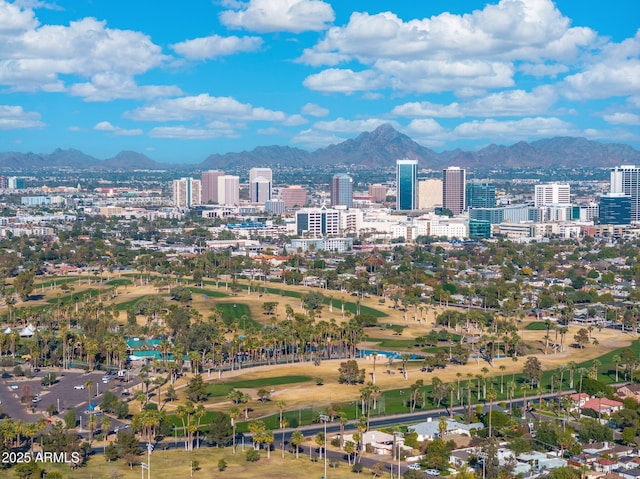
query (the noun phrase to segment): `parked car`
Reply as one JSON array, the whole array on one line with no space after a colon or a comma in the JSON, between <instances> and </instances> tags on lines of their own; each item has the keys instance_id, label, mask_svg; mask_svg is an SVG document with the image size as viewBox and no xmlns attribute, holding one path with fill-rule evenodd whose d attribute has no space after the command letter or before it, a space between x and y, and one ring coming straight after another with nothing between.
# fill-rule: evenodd
<instances>
[{"instance_id":1,"label":"parked car","mask_svg":"<svg viewBox=\"0 0 640 479\"><path fill-rule=\"evenodd\" d=\"M43 399L39 396L34 396L32 400L33 403L37 403L41 401Z\"/></svg>"},{"instance_id":2,"label":"parked car","mask_svg":"<svg viewBox=\"0 0 640 479\"><path fill-rule=\"evenodd\" d=\"M440 471L437 469L428 469L424 472L427 474L434 476L438 476L440 475Z\"/></svg>"},{"instance_id":3,"label":"parked car","mask_svg":"<svg viewBox=\"0 0 640 479\"><path fill-rule=\"evenodd\" d=\"M420 465L418 464L409 464L407 467L408 469L413 470L420 470Z\"/></svg>"},{"instance_id":4,"label":"parked car","mask_svg":"<svg viewBox=\"0 0 640 479\"><path fill-rule=\"evenodd\" d=\"M19 389L19 386L16 384L11 384L10 387L11 390L15 390Z\"/></svg>"},{"instance_id":5,"label":"parked car","mask_svg":"<svg viewBox=\"0 0 640 479\"><path fill-rule=\"evenodd\" d=\"M74 389L79 390L83 390L85 389L85 385L81 384L77 385L76 386L75 384Z\"/></svg>"}]
</instances>

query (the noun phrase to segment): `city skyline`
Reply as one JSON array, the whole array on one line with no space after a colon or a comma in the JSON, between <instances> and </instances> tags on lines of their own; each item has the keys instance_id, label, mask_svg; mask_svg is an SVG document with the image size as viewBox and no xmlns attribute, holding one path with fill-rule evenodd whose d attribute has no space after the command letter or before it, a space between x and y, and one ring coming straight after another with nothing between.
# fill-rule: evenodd
<instances>
[{"instance_id":1,"label":"city skyline","mask_svg":"<svg viewBox=\"0 0 640 479\"><path fill-rule=\"evenodd\" d=\"M429 2L425 4L357 1L344 5L338 1L285 0L191 4L183 9L145 7L143 0L134 9L123 3L0 1L0 86L4 94L0 104L0 139L6 150L44 153L59 148L75 148L99 158L108 158L123 150L138 150L163 163L196 163L212 153L247 150L267 143L294 146L310 150L339 142L386 123L434 150L458 148L476 149L491 143L511 143L561 135L624 143L638 147L640 93L634 81L640 71L638 26L631 14L635 4L624 0L603 8L566 0L494 1Z\"/></svg>"}]
</instances>

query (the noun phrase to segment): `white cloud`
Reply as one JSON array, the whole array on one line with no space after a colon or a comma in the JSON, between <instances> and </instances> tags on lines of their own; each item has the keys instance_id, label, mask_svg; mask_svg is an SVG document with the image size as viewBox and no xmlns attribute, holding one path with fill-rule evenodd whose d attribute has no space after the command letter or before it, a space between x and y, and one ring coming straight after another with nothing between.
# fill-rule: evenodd
<instances>
[{"instance_id":1,"label":"white cloud","mask_svg":"<svg viewBox=\"0 0 640 479\"><path fill-rule=\"evenodd\" d=\"M226 130L203 128L192 128L180 126L175 127L159 127L153 128L148 135L154 138L172 139L195 140L202 140L225 137L232 137L237 136L232 132Z\"/></svg>"},{"instance_id":2,"label":"white cloud","mask_svg":"<svg viewBox=\"0 0 640 479\"><path fill-rule=\"evenodd\" d=\"M627 125L636 126L640 125L640 115L631 113L617 112L618 113L609 114L602 116L607 123L617 125Z\"/></svg>"},{"instance_id":3,"label":"white cloud","mask_svg":"<svg viewBox=\"0 0 640 479\"><path fill-rule=\"evenodd\" d=\"M125 129L113 125L107 121L102 121L95 125L92 129L99 131L105 131L110 132L117 136L135 136L142 135L143 131L140 129Z\"/></svg>"},{"instance_id":4,"label":"white cloud","mask_svg":"<svg viewBox=\"0 0 640 479\"><path fill-rule=\"evenodd\" d=\"M562 90L569 99L596 99L640 94L640 59L619 61L606 60L601 63L591 66L582 72L565 78L566 88Z\"/></svg>"},{"instance_id":5,"label":"white cloud","mask_svg":"<svg viewBox=\"0 0 640 479\"><path fill-rule=\"evenodd\" d=\"M461 103L455 102L448 105L436 104L428 102L414 102L396 106L391 112L396 115L414 117L421 117L458 118L472 116L479 117L512 116L541 114L548 112L557 99L557 95L551 86L541 86L530 92L522 90L509 90L490 94L472 101Z\"/></svg>"},{"instance_id":6,"label":"white cloud","mask_svg":"<svg viewBox=\"0 0 640 479\"><path fill-rule=\"evenodd\" d=\"M329 132L349 134L358 134L364 131L372 131L383 124L390 122L387 120L374 118L363 120L350 120L342 118L331 121L323 121L317 122L313 125L313 129Z\"/></svg>"},{"instance_id":7,"label":"white cloud","mask_svg":"<svg viewBox=\"0 0 640 479\"><path fill-rule=\"evenodd\" d=\"M333 134L313 129L308 129L300 132L292 138L291 142L309 148L316 148L325 147L331 144L338 144L346 139Z\"/></svg>"},{"instance_id":8,"label":"white cloud","mask_svg":"<svg viewBox=\"0 0 640 479\"><path fill-rule=\"evenodd\" d=\"M21 106L4 105L0 105L0 130L27 129L44 127L45 125L40 119L41 117L39 113L35 112L25 112Z\"/></svg>"},{"instance_id":9,"label":"white cloud","mask_svg":"<svg viewBox=\"0 0 640 479\"><path fill-rule=\"evenodd\" d=\"M350 69L328 69L319 73L308 76L303 82L306 87L312 90L327 92L339 92L349 94L359 91L365 91L382 87L386 82L378 73L371 70L356 72Z\"/></svg>"},{"instance_id":10,"label":"white cloud","mask_svg":"<svg viewBox=\"0 0 640 479\"><path fill-rule=\"evenodd\" d=\"M503 138L508 140L536 138L553 136L568 135L573 135L577 134L575 127L571 124L557 118L534 117L511 121L499 121L491 119L462 123L455 128L452 134L456 139L472 139Z\"/></svg>"},{"instance_id":11,"label":"white cloud","mask_svg":"<svg viewBox=\"0 0 640 479\"><path fill-rule=\"evenodd\" d=\"M329 115L329 110L320 106L316 104L311 103L307 103L301 108L301 112L306 115L317 117L323 117Z\"/></svg>"},{"instance_id":12,"label":"white cloud","mask_svg":"<svg viewBox=\"0 0 640 479\"><path fill-rule=\"evenodd\" d=\"M263 41L260 37L240 37L234 36L224 37L217 35L212 36L197 38L174 44L171 47L175 52L190 60L199 60L212 59L221 56L231 55L240 52L251 52L259 50L261 48Z\"/></svg>"},{"instance_id":13,"label":"white cloud","mask_svg":"<svg viewBox=\"0 0 640 479\"><path fill-rule=\"evenodd\" d=\"M538 78L545 77L556 78L559 74L568 72L569 70L568 66L561 64L546 64L542 63L538 64L526 63L519 66L518 69L524 73Z\"/></svg>"},{"instance_id":14,"label":"white cloud","mask_svg":"<svg viewBox=\"0 0 640 479\"><path fill-rule=\"evenodd\" d=\"M9 86L11 90L36 91L63 91L67 89L65 80L72 84L79 78L86 79L102 75L107 76L114 75L120 78L126 78L126 85L131 89L126 93L122 87L116 97L111 94L96 94L99 84L94 83L88 91L89 96L99 98L133 98L140 94L147 98L154 91L162 92L164 87L136 87L133 77L165 64L168 57L162 54L161 46L155 45L147 35L140 32L106 28L106 22L90 18L85 18L72 22L68 25L40 25L31 8L21 8L4 0L0 0L0 84ZM76 95L85 90L82 82L80 88L76 87Z\"/></svg>"},{"instance_id":15,"label":"white cloud","mask_svg":"<svg viewBox=\"0 0 640 479\"><path fill-rule=\"evenodd\" d=\"M356 61L372 69L372 77L382 79L378 84L366 83L366 87L420 92L465 91L471 88L475 91L512 86L516 62L526 62L540 66L528 68L537 74L543 74L544 66L575 61L581 51L595 42L596 34L590 28L570 27L570 20L562 15L551 0L502 0L498 3L463 15L455 15L447 12L428 18L405 21L392 12L373 14L354 11L347 25L332 27L314 47L305 50L299 61L314 66L324 65L335 66L342 62ZM349 93L358 90L360 85L341 87L336 83L341 79L337 69L330 69L322 76L310 76L305 84L311 89ZM546 66L546 74L558 74L562 68ZM342 76L351 81L353 70L344 70Z\"/></svg>"},{"instance_id":16,"label":"white cloud","mask_svg":"<svg viewBox=\"0 0 640 479\"><path fill-rule=\"evenodd\" d=\"M41 8L51 10L63 10L61 7L54 3L47 2L40 0L15 0L13 3L21 8L30 9L34 9Z\"/></svg>"},{"instance_id":17,"label":"white cloud","mask_svg":"<svg viewBox=\"0 0 640 479\"><path fill-rule=\"evenodd\" d=\"M306 31L319 31L327 29L327 24L333 22L335 17L331 5L321 0L249 0L249 3L237 3L238 6L230 10L223 11L220 15L220 22L230 28L240 28L260 32L285 32L300 33Z\"/></svg>"},{"instance_id":18,"label":"white cloud","mask_svg":"<svg viewBox=\"0 0 640 479\"><path fill-rule=\"evenodd\" d=\"M145 121L163 121L192 120L200 118L211 119L216 118L251 121L266 121L285 122L288 118L286 114L280 111L271 110L242 103L231 97L213 97L207 94L170 99L160 100L153 104L141 107L125 114L129 118Z\"/></svg>"},{"instance_id":19,"label":"white cloud","mask_svg":"<svg viewBox=\"0 0 640 479\"><path fill-rule=\"evenodd\" d=\"M411 121L407 129L413 134L422 135L440 135L444 133L445 129L436 121L432 119L418 119Z\"/></svg>"},{"instance_id":20,"label":"white cloud","mask_svg":"<svg viewBox=\"0 0 640 479\"><path fill-rule=\"evenodd\" d=\"M176 96L182 94L181 88L173 86L141 86L137 85L133 78L113 72L106 72L93 75L88 83L77 83L71 86L69 91L72 95L82 97L86 101L109 101L115 99L150 99L161 97Z\"/></svg>"}]
</instances>

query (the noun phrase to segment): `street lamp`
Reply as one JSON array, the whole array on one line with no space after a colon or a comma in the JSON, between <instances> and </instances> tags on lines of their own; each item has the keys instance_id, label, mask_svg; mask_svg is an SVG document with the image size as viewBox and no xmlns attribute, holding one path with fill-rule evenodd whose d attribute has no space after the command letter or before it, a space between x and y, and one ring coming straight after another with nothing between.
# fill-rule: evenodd
<instances>
[{"instance_id":1,"label":"street lamp","mask_svg":"<svg viewBox=\"0 0 640 479\"><path fill-rule=\"evenodd\" d=\"M327 479L327 448L326 450L327 444L327 423L329 419L329 416L324 414L319 416L319 418L324 424L324 448L323 452L324 460L324 475L323 479Z\"/></svg>"},{"instance_id":2,"label":"street lamp","mask_svg":"<svg viewBox=\"0 0 640 479\"><path fill-rule=\"evenodd\" d=\"M396 442L397 448L397 458L398 462L397 475L398 479L402 478L401 477L401 462L400 443L399 439L404 437L403 433L398 432L394 432L394 438Z\"/></svg>"}]
</instances>

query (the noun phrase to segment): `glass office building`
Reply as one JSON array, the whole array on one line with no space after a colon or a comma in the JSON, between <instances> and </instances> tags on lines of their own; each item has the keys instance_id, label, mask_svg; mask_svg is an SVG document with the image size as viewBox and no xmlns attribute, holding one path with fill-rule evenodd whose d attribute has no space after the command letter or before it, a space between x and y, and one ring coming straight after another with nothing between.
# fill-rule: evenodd
<instances>
[{"instance_id":1,"label":"glass office building","mask_svg":"<svg viewBox=\"0 0 640 479\"><path fill-rule=\"evenodd\" d=\"M396 161L396 210L417 210L418 200L417 194L418 190L417 174L418 168L418 160L413 160L404 159Z\"/></svg>"}]
</instances>

